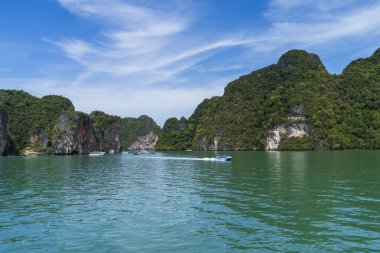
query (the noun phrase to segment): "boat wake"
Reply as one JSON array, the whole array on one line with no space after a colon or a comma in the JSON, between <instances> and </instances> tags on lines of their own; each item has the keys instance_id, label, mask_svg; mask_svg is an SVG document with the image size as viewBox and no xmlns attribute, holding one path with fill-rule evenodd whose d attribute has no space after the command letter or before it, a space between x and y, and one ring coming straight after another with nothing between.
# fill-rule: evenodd
<instances>
[{"instance_id":1,"label":"boat wake","mask_svg":"<svg viewBox=\"0 0 380 253\"><path fill-rule=\"evenodd\" d=\"M197 161L220 161L219 159L215 158L197 158L181 157L160 157L150 156L146 156L146 158L154 159L171 160L180 160Z\"/></svg>"}]
</instances>

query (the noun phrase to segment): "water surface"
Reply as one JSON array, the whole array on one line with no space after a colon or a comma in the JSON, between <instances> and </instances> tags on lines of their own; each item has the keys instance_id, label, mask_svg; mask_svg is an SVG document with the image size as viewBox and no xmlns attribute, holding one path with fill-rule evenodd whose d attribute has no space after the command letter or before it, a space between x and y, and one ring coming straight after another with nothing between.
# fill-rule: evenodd
<instances>
[{"instance_id":1,"label":"water surface","mask_svg":"<svg viewBox=\"0 0 380 253\"><path fill-rule=\"evenodd\" d=\"M380 151L349 151L344 152L231 152L233 162L216 162L203 159L216 155L211 152L187 152L157 153L149 156L113 155L102 157L74 156L53 156L36 158L0 157L0 252L237 252L380 252Z\"/></svg>"}]
</instances>

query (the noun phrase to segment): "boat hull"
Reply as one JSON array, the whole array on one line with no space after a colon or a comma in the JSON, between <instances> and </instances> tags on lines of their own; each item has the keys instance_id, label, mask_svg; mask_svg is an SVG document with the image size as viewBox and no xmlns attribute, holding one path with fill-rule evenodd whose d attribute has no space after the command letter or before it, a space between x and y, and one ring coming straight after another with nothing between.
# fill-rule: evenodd
<instances>
[{"instance_id":1,"label":"boat hull","mask_svg":"<svg viewBox=\"0 0 380 253\"><path fill-rule=\"evenodd\" d=\"M217 156L215 159L215 160L220 161L232 161L232 157L228 156Z\"/></svg>"}]
</instances>

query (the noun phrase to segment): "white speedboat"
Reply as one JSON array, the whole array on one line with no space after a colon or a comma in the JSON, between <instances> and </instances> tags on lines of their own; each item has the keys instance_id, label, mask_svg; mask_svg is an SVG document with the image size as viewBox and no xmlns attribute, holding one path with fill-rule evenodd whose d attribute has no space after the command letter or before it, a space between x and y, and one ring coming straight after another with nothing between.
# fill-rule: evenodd
<instances>
[{"instance_id":1,"label":"white speedboat","mask_svg":"<svg viewBox=\"0 0 380 253\"><path fill-rule=\"evenodd\" d=\"M105 154L105 152L97 151L93 151L95 152L92 152L88 155L91 156L104 156Z\"/></svg>"},{"instance_id":2,"label":"white speedboat","mask_svg":"<svg viewBox=\"0 0 380 253\"><path fill-rule=\"evenodd\" d=\"M230 161L233 159L231 158L233 157L224 155L222 156L217 156L216 155L215 160L222 161Z\"/></svg>"},{"instance_id":3,"label":"white speedboat","mask_svg":"<svg viewBox=\"0 0 380 253\"><path fill-rule=\"evenodd\" d=\"M136 150L132 153L135 155L140 155L149 154L151 153L146 150Z\"/></svg>"}]
</instances>

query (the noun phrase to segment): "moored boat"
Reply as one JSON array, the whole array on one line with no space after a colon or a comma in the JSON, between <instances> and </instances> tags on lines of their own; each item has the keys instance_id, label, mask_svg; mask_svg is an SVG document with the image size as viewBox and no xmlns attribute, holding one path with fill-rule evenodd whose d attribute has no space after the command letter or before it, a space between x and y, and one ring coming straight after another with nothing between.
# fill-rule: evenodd
<instances>
[{"instance_id":1,"label":"moored boat","mask_svg":"<svg viewBox=\"0 0 380 253\"><path fill-rule=\"evenodd\" d=\"M42 154L40 152L33 150L26 150L24 153L25 156L28 157L38 157Z\"/></svg>"},{"instance_id":2,"label":"moored boat","mask_svg":"<svg viewBox=\"0 0 380 253\"><path fill-rule=\"evenodd\" d=\"M91 156L104 156L105 154L105 152L97 151L93 151L95 152L92 152L88 155Z\"/></svg>"}]
</instances>

